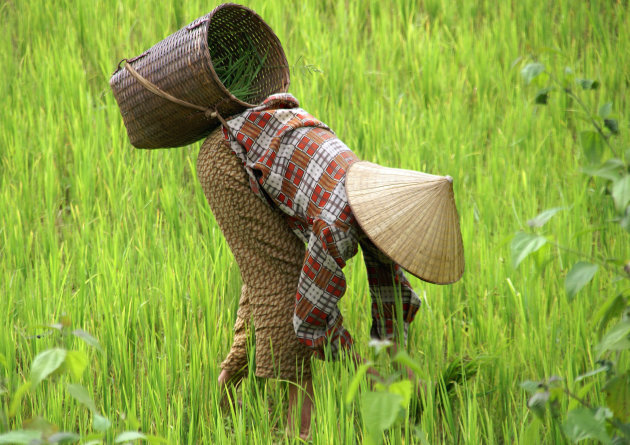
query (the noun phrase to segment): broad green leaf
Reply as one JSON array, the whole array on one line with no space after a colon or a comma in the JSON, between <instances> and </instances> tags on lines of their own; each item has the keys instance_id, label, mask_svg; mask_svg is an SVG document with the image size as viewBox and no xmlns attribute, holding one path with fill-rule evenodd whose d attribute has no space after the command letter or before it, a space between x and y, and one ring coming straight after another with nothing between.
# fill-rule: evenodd
<instances>
[{"instance_id":1,"label":"broad green leaf","mask_svg":"<svg viewBox=\"0 0 630 445\"><path fill-rule=\"evenodd\" d=\"M528 424L523 433L519 438L519 442L525 444L537 444L542 443L541 441L540 432L542 424L540 420L536 418L532 418L534 419Z\"/></svg>"},{"instance_id":2,"label":"broad green leaf","mask_svg":"<svg viewBox=\"0 0 630 445\"><path fill-rule=\"evenodd\" d=\"M74 350L69 350L66 354L65 363L66 368L70 373L74 380L80 380L81 377L88 364L88 358L83 352Z\"/></svg>"},{"instance_id":3,"label":"broad green leaf","mask_svg":"<svg viewBox=\"0 0 630 445\"><path fill-rule=\"evenodd\" d=\"M40 416L36 416L23 422L23 429L28 430L33 430L40 431L44 436L48 436L58 431L59 428L44 418Z\"/></svg>"},{"instance_id":4,"label":"broad green leaf","mask_svg":"<svg viewBox=\"0 0 630 445\"><path fill-rule=\"evenodd\" d=\"M577 393L577 397L581 400L585 400L591 392L592 388L598 381L594 379L584 384L584 385ZM573 398L569 398L568 410L570 410L583 406L579 401Z\"/></svg>"},{"instance_id":5,"label":"broad green leaf","mask_svg":"<svg viewBox=\"0 0 630 445\"><path fill-rule=\"evenodd\" d=\"M592 89L593 90L598 89L600 85L599 81L595 80L587 79L576 79L576 81L584 90L588 90Z\"/></svg>"},{"instance_id":6,"label":"broad green leaf","mask_svg":"<svg viewBox=\"0 0 630 445\"><path fill-rule=\"evenodd\" d=\"M422 369L419 363L418 363L410 357L406 351L402 350L396 354L393 360L394 362L407 367L411 369L416 376L421 376L422 372Z\"/></svg>"},{"instance_id":7,"label":"broad green leaf","mask_svg":"<svg viewBox=\"0 0 630 445\"><path fill-rule=\"evenodd\" d=\"M611 440L606 430L606 421L602 416L598 416L591 410L584 407L580 407L569 412L563 426L566 435L574 442L590 438L598 440L605 444L610 444Z\"/></svg>"},{"instance_id":8,"label":"broad green leaf","mask_svg":"<svg viewBox=\"0 0 630 445\"><path fill-rule=\"evenodd\" d=\"M537 104L546 105L548 102L549 97L549 93L551 90L551 88L545 88L538 91L535 97L535 103Z\"/></svg>"},{"instance_id":9,"label":"broad green leaf","mask_svg":"<svg viewBox=\"0 0 630 445\"><path fill-rule=\"evenodd\" d=\"M537 381L531 381L527 380L529 381L523 381L519 386L529 394L534 394L538 392L541 388L541 382Z\"/></svg>"},{"instance_id":10,"label":"broad green leaf","mask_svg":"<svg viewBox=\"0 0 630 445\"><path fill-rule=\"evenodd\" d=\"M587 174L591 176L601 177L609 180L614 181L618 180L621 176L622 171L626 168L624 162L616 158L607 160L604 164L602 164L599 166L591 166L583 168L582 171Z\"/></svg>"},{"instance_id":11,"label":"broad green leaf","mask_svg":"<svg viewBox=\"0 0 630 445\"><path fill-rule=\"evenodd\" d=\"M367 429L376 435L391 427L394 423L402 407L400 407L402 398L400 395L386 392L367 392L361 396L361 411L363 418L363 422Z\"/></svg>"},{"instance_id":12,"label":"broad green leaf","mask_svg":"<svg viewBox=\"0 0 630 445\"><path fill-rule=\"evenodd\" d=\"M559 386L556 386L549 389L549 393L550 395L549 400L551 404L559 402L559 401L565 393L565 391L563 387Z\"/></svg>"},{"instance_id":13,"label":"broad green leaf","mask_svg":"<svg viewBox=\"0 0 630 445\"><path fill-rule=\"evenodd\" d=\"M625 374L619 375L609 380L602 389L606 394L606 404L612 411L615 417L623 423L627 423L630 422L630 372L626 372Z\"/></svg>"},{"instance_id":14,"label":"broad green leaf","mask_svg":"<svg viewBox=\"0 0 630 445\"><path fill-rule=\"evenodd\" d=\"M614 182L612 188L612 195L617 211L621 213L626 207L630 202L630 174L626 174L626 175L619 179Z\"/></svg>"},{"instance_id":15,"label":"broad green leaf","mask_svg":"<svg viewBox=\"0 0 630 445\"><path fill-rule=\"evenodd\" d=\"M533 395L528 401L527 407L538 417L542 419L546 410L546 406L549 400L550 394L547 390L542 392L539 392Z\"/></svg>"},{"instance_id":16,"label":"broad green leaf","mask_svg":"<svg viewBox=\"0 0 630 445\"><path fill-rule=\"evenodd\" d=\"M409 405L413 392L413 385L411 381L406 379L393 383L388 388L390 393L397 394L401 396L401 407L406 410Z\"/></svg>"},{"instance_id":17,"label":"broad green leaf","mask_svg":"<svg viewBox=\"0 0 630 445\"><path fill-rule=\"evenodd\" d=\"M598 335L601 336L608 323L614 318L621 315L625 309L627 304L626 297L622 294L610 296L608 299L595 315L595 320L600 319L600 323L598 329Z\"/></svg>"},{"instance_id":18,"label":"broad green leaf","mask_svg":"<svg viewBox=\"0 0 630 445\"><path fill-rule=\"evenodd\" d=\"M9 406L9 417L14 417L16 414L23 397L30 390L32 386L32 381L27 381L22 383L15 392Z\"/></svg>"},{"instance_id":19,"label":"broad green leaf","mask_svg":"<svg viewBox=\"0 0 630 445\"><path fill-rule=\"evenodd\" d=\"M58 444L73 443L79 441L82 437L77 434L69 432L60 432L52 435L47 438L48 442L53 444L58 443Z\"/></svg>"},{"instance_id":20,"label":"broad green leaf","mask_svg":"<svg viewBox=\"0 0 630 445\"><path fill-rule=\"evenodd\" d=\"M626 215L622 218L620 219L619 223L621 227L625 230L630 233L630 208L626 208ZM630 275L630 272L627 271L628 275Z\"/></svg>"},{"instance_id":21,"label":"broad green leaf","mask_svg":"<svg viewBox=\"0 0 630 445\"><path fill-rule=\"evenodd\" d=\"M529 84L532 80L543 72L544 72L545 68L541 63L529 63L521 70L521 74L525 81Z\"/></svg>"},{"instance_id":22,"label":"broad green leaf","mask_svg":"<svg viewBox=\"0 0 630 445\"><path fill-rule=\"evenodd\" d=\"M630 341L628 337L630 334L630 320L622 320L605 334L601 341L596 348L598 351L600 356L605 352L611 350L619 350L630 349Z\"/></svg>"},{"instance_id":23,"label":"broad green leaf","mask_svg":"<svg viewBox=\"0 0 630 445\"><path fill-rule=\"evenodd\" d=\"M566 209L563 207L557 207L549 209L542 212L534 218L530 219L527 223L530 227L537 228L541 227L549 221L554 215L560 211Z\"/></svg>"},{"instance_id":24,"label":"broad green leaf","mask_svg":"<svg viewBox=\"0 0 630 445\"><path fill-rule=\"evenodd\" d=\"M110 428L111 427L111 423L108 418L105 417L99 414L93 414L93 428L98 431L103 432Z\"/></svg>"},{"instance_id":25,"label":"broad green leaf","mask_svg":"<svg viewBox=\"0 0 630 445\"><path fill-rule=\"evenodd\" d=\"M414 436L416 440L416 443L418 443L421 445L430 445L427 434L421 429L420 425L416 425L414 429Z\"/></svg>"},{"instance_id":26,"label":"broad green leaf","mask_svg":"<svg viewBox=\"0 0 630 445\"><path fill-rule=\"evenodd\" d=\"M30 444L39 440L42 438L42 434L40 431L32 430L17 430L6 433L0 435L0 444Z\"/></svg>"},{"instance_id":27,"label":"broad green leaf","mask_svg":"<svg viewBox=\"0 0 630 445\"><path fill-rule=\"evenodd\" d=\"M579 382L586 378L599 374L603 372L606 372L610 370L610 366L601 366L597 368L586 373L580 375L574 379L574 382Z\"/></svg>"},{"instance_id":28,"label":"broad green leaf","mask_svg":"<svg viewBox=\"0 0 630 445\"><path fill-rule=\"evenodd\" d=\"M31 369L31 379L33 383L33 386L37 386L41 381L60 367L64 362L67 350L58 348L52 348L44 351L37 355L33 361Z\"/></svg>"},{"instance_id":29,"label":"broad green leaf","mask_svg":"<svg viewBox=\"0 0 630 445\"><path fill-rule=\"evenodd\" d=\"M514 237L511 245L512 257L512 263L514 268L517 268L520 263L530 254L538 250L547 243L547 239L544 237L523 232L519 232Z\"/></svg>"},{"instance_id":30,"label":"broad green leaf","mask_svg":"<svg viewBox=\"0 0 630 445\"><path fill-rule=\"evenodd\" d=\"M630 438L630 423L626 423L628 424L619 425L617 426L621 433L622 431L626 438ZM621 441L616 443L615 445L629 445L630 441L626 440L625 442Z\"/></svg>"},{"instance_id":31,"label":"broad green leaf","mask_svg":"<svg viewBox=\"0 0 630 445\"><path fill-rule=\"evenodd\" d=\"M8 363L6 358L1 352L0 354L0 365L2 365L5 369L8 368Z\"/></svg>"},{"instance_id":32,"label":"broad green leaf","mask_svg":"<svg viewBox=\"0 0 630 445\"><path fill-rule=\"evenodd\" d=\"M75 329L77 330L72 331L72 334L79 338L83 340L89 345L95 348L100 352L104 352L100 344L97 339L88 333L80 329Z\"/></svg>"},{"instance_id":33,"label":"broad green leaf","mask_svg":"<svg viewBox=\"0 0 630 445\"><path fill-rule=\"evenodd\" d=\"M69 393L78 401L85 406L94 414L98 414L98 411L94 402L88 393L81 385L77 384L67 384L66 386Z\"/></svg>"},{"instance_id":34,"label":"broad green leaf","mask_svg":"<svg viewBox=\"0 0 630 445\"><path fill-rule=\"evenodd\" d=\"M618 121L615 119L607 118L609 119L604 119L604 124L607 129L613 134L617 135L619 134L619 130Z\"/></svg>"},{"instance_id":35,"label":"broad green leaf","mask_svg":"<svg viewBox=\"0 0 630 445\"><path fill-rule=\"evenodd\" d=\"M120 433L114 440L114 443L120 443L124 442L137 440L146 439L146 436L142 433L135 431L128 431Z\"/></svg>"},{"instance_id":36,"label":"broad green leaf","mask_svg":"<svg viewBox=\"0 0 630 445\"><path fill-rule=\"evenodd\" d=\"M610 114L612 110L612 102L607 102L600 107L598 112L599 116L603 119L607 118Z\"/></svg>"},{"instance_id":37,"label":"broad green leaf","mask_svg":"<svg viewBox=\"0 0 630 445\"><path fill-rule=\"evenodd\" d=\"M140 430L142 425L141 424L136 415L135 410L130 410L125 414L126 420L126 426L132 430Z\"/></svg>"},{"instance_id":38,"label":"broad green leaf","mask_svg":"<svg viewBox=\"0 0 630 445\"><path fill-rule=\"evenodd\" d=\"M597 271L599 267L598 265L582 261L576 263L566 277L565 282L565 289L569 300L573 299L578 292L587 284L590 282Z\"/></svg>"},{"instance_id":39,"label":"broad green leaf","mask_svg":"<svg viewBox=\"0 0 630 445\"><path fill-rule=\"evenodd\" d=\"M587 130L580 132L580 142L585 156L589 163L593 164L597 164L600 162L602 153L604 148L604 143L602 138L600 134L596 131Z\"/></svg>"},{"instance_id":40,"label":"broad green leaf","mask_svg":"<svg viewBox=\"0 0 630 445\"><path fill-rule=\"evenodd\" d=\"M367 371L372 364L373 363L368 362L361 365L358 369L349 386L345 401L347 405L348 404L352 403L357 392L361 381L364 377Z\"/></svg>"}]
</instances>

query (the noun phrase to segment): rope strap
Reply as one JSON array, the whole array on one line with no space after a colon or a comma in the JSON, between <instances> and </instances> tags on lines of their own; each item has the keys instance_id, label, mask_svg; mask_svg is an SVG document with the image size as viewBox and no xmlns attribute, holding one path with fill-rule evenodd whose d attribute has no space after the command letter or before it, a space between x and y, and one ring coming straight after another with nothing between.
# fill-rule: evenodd
<instances>
[{"instance_id":1,"label":"rope strap","mask_svg":"<svg viewBox=\"0 0 630 445\"><path fill-rule=\"evenodd\" d=\"M163 98L176 104L203 112L207 118L211 119L215 117L218 117L222 124L226 125L225 121L219 114L216 108L205 107L182 100L164 91L154 84L139 74L131 65L128 60L125 59L126 62L124 68L144 87L151 92Z\"/></svg>"},{"instance_id":2,"label":"rope strap","mask_svg":"<svg viewBox=\"0 0 630 445\"><path fill-rule=\"evenodd\" d=\"M137 72L131 65L128 59L122 59L126 62L124 68L144 87L151 92L163 98L176 104L203 112L207 119L217 118L230 134L234 140L238 142L237 138L235 136L225 120L218 111L218 106L230 98L225 98L215 105L214 108L197 105L180 99L164 91ZM239 142L241 146L245 147Z\"/></svg>"}]
</instances>

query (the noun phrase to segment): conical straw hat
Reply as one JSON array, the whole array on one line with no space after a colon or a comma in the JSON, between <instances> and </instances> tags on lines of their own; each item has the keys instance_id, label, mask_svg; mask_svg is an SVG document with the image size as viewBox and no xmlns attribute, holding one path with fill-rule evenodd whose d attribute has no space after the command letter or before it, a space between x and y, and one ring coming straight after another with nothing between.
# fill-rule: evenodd
<instances>
[{"instance_id":1,"label":"conical straw hat","mask_svg":"<svg viewBox=\"0 0 630 445\"><path fill-rule=\"evenodd\" d=\"M455 204L451 177L437 176L419 172L385 167L361 160L351 165L346 178L346 190L350 206L358 222L365 233L380 250L405 269L422 280L437 284L449 284L460 279L464 270L463 246L457 210Z\"/></svg>"}]
</instances>

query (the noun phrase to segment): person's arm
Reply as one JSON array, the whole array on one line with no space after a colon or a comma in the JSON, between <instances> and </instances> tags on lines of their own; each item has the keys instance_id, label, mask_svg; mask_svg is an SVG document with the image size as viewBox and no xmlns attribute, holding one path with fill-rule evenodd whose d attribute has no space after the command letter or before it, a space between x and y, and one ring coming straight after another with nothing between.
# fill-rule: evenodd
<instances>
[{"instance_id":1,"label":"person's arm","mask_svg":"<svg viewBox=\"0 0 630 445\"><path fill-rule=\"evenodd\" d=\"M342 270L346 262L339 253L338 241L345 239L347 233L336 227L327 225L323 221L319 220L313 224L313 230L308 243L307 252L300 276L296 298L296 304L293 321L296 334L300 341L313 349L316 356L321 359L325 359L324 348L330 344L330 358L334 360L338 358L340 351L349 348L352 344L352 338L348 331L343 327L343 318L338 307L338 301L344 294L346 290L346 280Z\"/></svg>"}]
</instances>

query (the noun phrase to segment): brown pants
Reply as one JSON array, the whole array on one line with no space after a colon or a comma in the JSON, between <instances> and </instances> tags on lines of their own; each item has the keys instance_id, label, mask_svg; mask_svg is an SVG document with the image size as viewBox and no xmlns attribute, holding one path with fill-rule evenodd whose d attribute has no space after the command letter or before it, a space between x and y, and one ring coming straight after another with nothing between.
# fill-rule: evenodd
<instances>
[{"instance_id":1,"label":"brown pants","mask_svg":"<svg viewBox=\"0 0 630 445\"><path fill-rule=\"evenodd\" d=\"M250 190L248 177L240 161L224 140L220 130L216 130L204 142L198 156L197 165L197 175L212 211L238 264L243 283L236 320L233 345L221 368L233 372L239 371L247 366L247 338L252 322L255 335L255 346L256 376L292 380L311 377L310 359L313 352L297 340L292 323L297 285L305 253L305 246L290 230L281 214L267 205Z\"/></svg>"}]
</instances>

